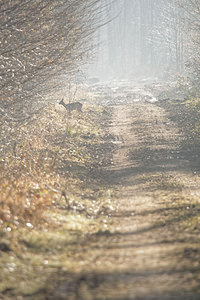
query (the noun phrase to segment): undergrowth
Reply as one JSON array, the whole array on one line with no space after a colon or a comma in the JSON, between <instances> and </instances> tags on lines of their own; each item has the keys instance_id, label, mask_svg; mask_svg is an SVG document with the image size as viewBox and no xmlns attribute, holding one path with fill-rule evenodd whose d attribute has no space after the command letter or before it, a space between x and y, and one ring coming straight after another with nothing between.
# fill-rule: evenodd
<instances>
[{"instance_id":1,"label":"undergrowth","mask_svg":"<svg viewBox=\"0 0 200 300\"><path fill-rule=\"evenodd\" d=\"M40 299L34 294L42 290L47 277L56 268L75 268L75 262L69 258L74 256L72 248L78 246L88 234L102 230L108 230L109 222L109 213L113 210L112 203L112 192L106 186L98 172L102 165L109 163L107 154L111 147L106 139L106 132L102 131L99 123L103 116L103 108L85 104L83 113L74 112L69 116L66 110L49 103L34 119L19 123L1 123L1 133L2 141L0 151L0 263L1 270L0 279L0 299L16 299L17 295L23 299L33 294L33 299Z\"/></svg>"},{"instance_id":2,"label":"undergrowth","mask_svg":"<svg viewBox=\"0 0 200 300\"><path fill-rule=\"evenodd\" d=\"M193 133L196 137L197 140L200 141L200 98L193 98L189 100L186 103L189 108L192 109L193 113L193 118L192 122L194 123L193 128Z\"/></svg>"},{"instance_id":3,"label":"undergrowth","mask_svg":"<svg viewBox=\"0 0 200 300\"><path fill-rule=\"evenodd\" d=\"M66 193L73 190L73 185L81 184L79 169L84 168L93 163L99 165L101 158L90 149L92 144L96 146L100 145L103 134L99 129L96 121L96 126L90 125L94 122L86 112L81 115L76 112L69 118L67 112L57 109L52 105L48 105L33 121L25 123L12 129L12 133L7 136L7 143L1 146L0 169L1 171L0 184L1 195L0 202L1 207L0 216L1 225L17 226L21 224L28 224L37 225L43 223L45 219L44 214L46 209L50 208ZM101 111L96 110L97 117L101 116Z\"/></svg>"}]
</instances>

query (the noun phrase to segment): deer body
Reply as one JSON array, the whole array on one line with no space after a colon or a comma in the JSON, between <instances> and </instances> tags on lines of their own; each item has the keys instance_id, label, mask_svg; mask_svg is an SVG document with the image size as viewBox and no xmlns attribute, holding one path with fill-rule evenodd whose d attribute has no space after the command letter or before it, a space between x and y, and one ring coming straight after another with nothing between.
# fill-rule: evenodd
<instances>
[{"instance_id":1,"label":"deer body","mask_svg":"<svg viewBox=\"0 0 200 300\"><path fill-rule=\"evenodd\" d=\"M67 104L64 103L63 99L58 103L61 105L65 107L67 111L68 109L69 113L70 111L77 110L78 112L82 112L82 103L78 102L75 102Z\"/></svg>"}]
</instances>

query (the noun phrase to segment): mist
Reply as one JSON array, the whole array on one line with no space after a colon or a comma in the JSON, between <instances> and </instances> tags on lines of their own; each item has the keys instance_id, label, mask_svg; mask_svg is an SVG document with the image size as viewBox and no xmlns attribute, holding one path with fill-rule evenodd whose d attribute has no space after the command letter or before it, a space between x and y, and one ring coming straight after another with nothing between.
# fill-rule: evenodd
<instances>
[{"instance_id":1,"label":"mist","mask_svg":"<svg viewBox=\"0 0 200 300\"><path fill-rule=\"evenodd\" d=\"M149 77L153 78L166 79L175 74L184 74L186 62L191 58L191 48L194 47L194 42L189 44L188 29L187 23L188 19L188 12L185 5L184 9L178 1L150 0L118 0L114 1L105 1L105 8L102 14L102 22L103 26L99 28L95 35L94 44L96 47L96 56L89 68L89 75L96 76L102 79L110 78L114 79L127 79L131 80Z\"/></svg>"}]
</instances>

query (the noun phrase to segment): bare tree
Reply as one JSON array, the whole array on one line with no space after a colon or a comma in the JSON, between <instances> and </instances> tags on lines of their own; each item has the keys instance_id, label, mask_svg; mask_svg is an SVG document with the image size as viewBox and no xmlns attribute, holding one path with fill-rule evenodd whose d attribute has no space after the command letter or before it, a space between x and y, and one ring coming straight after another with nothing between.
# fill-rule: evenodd
<instances>
[{"instance_id":1,"label":"bare tree","mask_svg":"<svg viewBox=\"0 0 200 300\"><path fill-rule=\"evenodd\" d=\"M100 5L98 0L37 0L33 1L27 0L2 0L0 4L1 30L0 70L1 106L8 106L8 104L28 100L32 100L51 88L59 86L59 75L64 74L73 74L78 71L81 64L88 58L88 54L91 49L91 36L98 25L98 17Z\"/></svg>"}]
</instances>

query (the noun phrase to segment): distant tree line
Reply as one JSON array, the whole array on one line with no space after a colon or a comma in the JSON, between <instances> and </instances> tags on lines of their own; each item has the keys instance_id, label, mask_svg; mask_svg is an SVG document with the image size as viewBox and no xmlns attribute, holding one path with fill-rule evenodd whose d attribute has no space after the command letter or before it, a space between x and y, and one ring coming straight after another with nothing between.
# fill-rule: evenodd
<instances>
[{"instance_id":1,"label":"distant tree line","mask_svg":"<svg viewBox=\"0 0 200 300\"><path fill-rule=\"evenodd\" d=\"M116 0L111 2L107 9L107 13L104 17L110 19L114 18L101 33L102 45L101 51L105 51L101 64L102 65L108 64L112 73L119 74L130 74L137 76L146 74L146 76L153 75L166 78L172 74L186 74L196 88L200 78L200 0ZM107 40L107 51L103 49L105 46Z\"/></svg>"}]
</instances>

